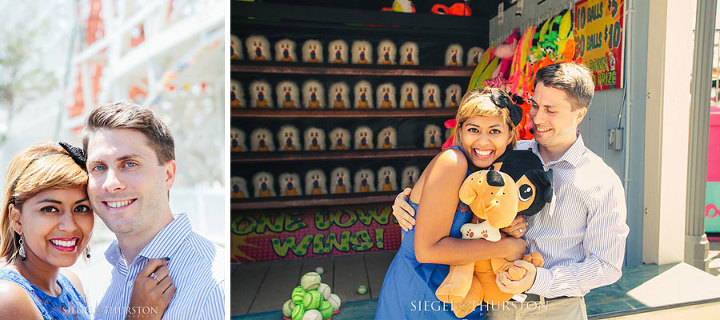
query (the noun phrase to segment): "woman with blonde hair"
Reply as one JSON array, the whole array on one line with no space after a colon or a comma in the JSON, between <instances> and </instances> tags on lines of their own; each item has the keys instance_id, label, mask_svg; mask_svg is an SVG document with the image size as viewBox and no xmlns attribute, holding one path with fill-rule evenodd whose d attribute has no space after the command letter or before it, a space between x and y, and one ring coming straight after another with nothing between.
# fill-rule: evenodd
<instances>
[{"instance_id":1,"label":"woman with blonde hair","mask_svg":"<svg viewBox=\"0 0 720 320\"><path fill-rule=\"evenodd\" d=\"M0 319L91 319L81 282L77 276L64 268L72 266L77 260L81 253L89 258L88 243L92 234L94 216L87 194L87 174L85 170L84 158L80 149L62 143L34 145L19 152L10 162L6 175L5 186L0 211L0 275ZM157 314L148 314L144 319L160 318L175 291L170 278L159 279L149 274L167 274L164 260L154 259L140 273L147 272L149 280L156 279L158 284L152 287L135 282L130 309L139 306L155 308ZM128 312L127 316L137 316Z\"/></svg>"}]
</instances>

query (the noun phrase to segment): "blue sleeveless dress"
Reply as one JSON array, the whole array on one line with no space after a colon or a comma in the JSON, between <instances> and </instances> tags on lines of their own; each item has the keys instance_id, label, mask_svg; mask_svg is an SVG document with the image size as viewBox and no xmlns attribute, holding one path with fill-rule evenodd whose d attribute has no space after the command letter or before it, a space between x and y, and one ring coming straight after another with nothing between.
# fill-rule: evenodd
<instances>
[{"instance_id":1,"label":"blue sleeveless dress","mask_svg":"<svg viewBox=\"0 0 720 320\"><path fill-rule=\"evenodd\" d=\"M13 270L0 270L0 280L8 280L18 284L27 291L40 311L44 320L67 320L71 319L74 320L91 319L88 307L81 295L64 275L60 273L57 280L63 290L58 297L50 296L30 282L17 272Z\"/></svg>"},{"instance_id":2,"label":"blue sleeveless dress","mask_svg":"<svg viewBox=\"0 0 720 320\"><path fill-rule=\"evenodd\" d=\"M445 304L437 299L435 295L436 290L448 274L450 266L441 264L419 263L416 258L414 248L415 228L407 232L403 231L404 237L400 247L386 273L380 294L376 311L375 319L383 320L388 319L458 319L452 311L450 304ZM472 219L472 212L465 204L459 201L450 231L450 237L461 238L460 227ZM463 319L484 319L484 311L482 307L478 307ZM417 214L419 205L408 200ZM465 176L471 174L470 169ZM462 151L459 147L453 146L455 148Z\"/></svg>"}]
</instances>

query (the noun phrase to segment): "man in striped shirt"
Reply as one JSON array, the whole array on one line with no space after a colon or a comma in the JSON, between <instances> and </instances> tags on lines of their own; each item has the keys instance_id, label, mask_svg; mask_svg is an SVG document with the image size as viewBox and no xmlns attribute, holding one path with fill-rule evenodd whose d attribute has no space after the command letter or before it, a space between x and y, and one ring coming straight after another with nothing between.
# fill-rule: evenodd
<instances>
[{"instance_id":1,"label":"man in striped shirt","mask_svg":"<svg viewBox=\"0 0 720 320\"><path fill-rule=\"evenodd\" d=\"M515 264L528 270L525 277L517 281L510 281L505 274L498 274L497 283L502 291L515 294L526 293L529 298L524 302L512 301L506 304L489 307L488 319L587 319L584 295L592 289L614 283L621 277L626 238L629 231L626 221L626 205L623 187L617 175L604 161L585 146L577 128L587 112L595 91L591 73L584 67L571 63L557 63L538 70L535 81L535 90L529 114L535 136L534 140L517 142L516 149L530 149L541 159L546 170L553 169L553 200L537 214L527 219L525 228L514 229L519 232L510 236L520 236L523 231L528 244L528 252L539 251L545 259L545 265L540 269L525 261L516 261ZM412 227L414 220L407 212L402 196L398 196L393 212L403 228Z\"/></svg>"},{"instance_id":2,"label":"man in striped shirt","mask_svg":"<svg viewBox=\"0 0 720 320\"><path fill-rule=\"evenodd\" d=\"M100 106L89 114L83 134L83 148L87 156L88 182L88 196L95 212L118 238L105 252L106 259L113 267L110 286L94 311L94 319L156 318L171 319L224 319L224 278L223 253L217 246L193 231L185 213L174 217L169 207L169 192L175 180L174 140L166 125L148 109L128 102L117 102ZM131 305L147 306L129 308L133 287L142 285L163 293L175 291L163 314L163 305L154 301L137 301ZM150 259L163 259L169 262L149 275L140 272Z\"/></svg>"}]
</instances>

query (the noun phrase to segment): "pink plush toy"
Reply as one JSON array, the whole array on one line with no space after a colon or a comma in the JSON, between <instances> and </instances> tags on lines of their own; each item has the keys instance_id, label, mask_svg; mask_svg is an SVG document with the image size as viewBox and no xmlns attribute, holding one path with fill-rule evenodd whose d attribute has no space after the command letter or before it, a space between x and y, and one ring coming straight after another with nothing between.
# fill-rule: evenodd
<instances>
[{"instance_id":1,"label":"pink plush toy","mask_svg":"<svg viewBox=\"0 0 720 320\"><path fill-rule=\"evenodd\" d=\"M495 57L500 60L498 65L493 72L491 80L485 80L485 85L492 87L504 88L504 85L510 76L510 69L512 64L512 60L520 35L516 28L506 41L496 47L494 51Z\"/></svg>"}]
</instances>

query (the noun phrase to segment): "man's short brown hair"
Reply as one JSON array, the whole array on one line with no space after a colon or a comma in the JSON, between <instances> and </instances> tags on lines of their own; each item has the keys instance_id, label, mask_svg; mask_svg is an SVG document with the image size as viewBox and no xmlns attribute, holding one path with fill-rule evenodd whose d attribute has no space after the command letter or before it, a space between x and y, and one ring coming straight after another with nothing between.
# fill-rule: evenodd
<instances>
[{"instance_id":1,"label":"man's short brown hair","mask_svg":"<svg viewBox=\"0 0 720 320\"><path fill-rule=\"evenodd\" d=\"M139 105L125 101L120 101L109 103L92 110L87 119L85 127L83 131L83 148L86 155L90 136L99 129L131 129L139 131L147 138L149 147L154 150L161 165L175 159L174 148L174 140L170 131L164 123L156 117L152 111Z\"/></svg>"},{"instance_id":2,"label":"man's short brown hair","mask_svg":"<svg viewBox=\"0 0 720 320\"><path fill-rule=\"evenodd\" d=\"M548 65L542 68L537 72L535 79L534 86L537 87L538 83L543 83L544 86L562 90L571 100L573 111L579 107L589 107L593 98L595 86L591 72L585 67L578 64L566 62Z\"/></svg>"}]
</instances>

